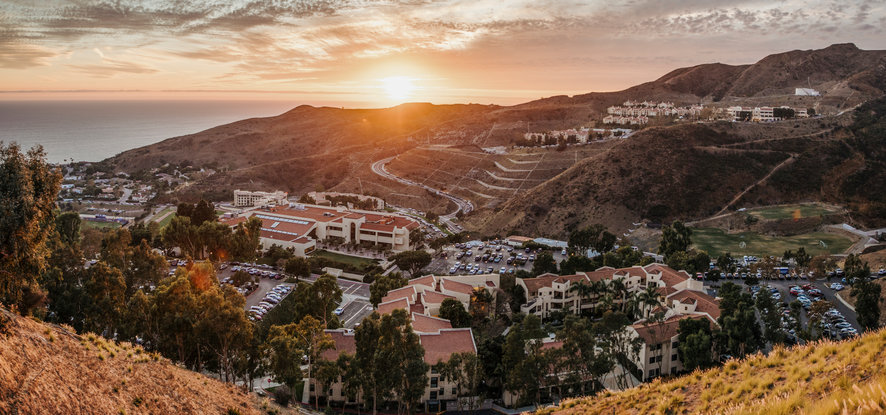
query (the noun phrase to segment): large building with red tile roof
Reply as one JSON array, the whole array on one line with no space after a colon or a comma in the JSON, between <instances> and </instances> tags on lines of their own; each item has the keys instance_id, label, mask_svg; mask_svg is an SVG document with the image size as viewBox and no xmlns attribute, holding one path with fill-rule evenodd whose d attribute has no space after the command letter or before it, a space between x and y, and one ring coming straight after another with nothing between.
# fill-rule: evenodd
<instances>
[{"instance_id":1,"label":"large building with red tile roof","mask_svg":"<svg viewBox=\"0 0 886 415\"><path fill-rule=\"evenodd\" d=\"M348 209L344 207L333 207L304 204L267 205L257 209L247 210L233 218L226 218L221 221L233 226L247 218L256 217L262 220L261 241L265 249L274 244L294 248L298 256L305 256L315 249L316 241L335 240L341 242L382 246L396 252L409 250L413 248L409 237L412 230L419 228L419 223L408 217L385 212L378 212Z\"/></svg>"},{"instance_id":2,"label":"large building with red tile roof","mask_svg":"<svg viewBox=\"0 0 886 415\"><path fill-rule=\"evenodd\" d=\"M438 370L440 364L448 362L454 353L477 353L477 349L471 328L453 328L449 320L427 315L413 309L424 306L419 302L411 305L408 300L410 292L415 293L413 286L407 286L410 290L391 290L388 295L398 298L378 305L377 311L381 314L391 313L400 307L410 313L412 330L418 335L420 344L424 350L423 361L429 365L428 380L423 399L426 411L434 411L445 407L445 402L457 399L457 386L453 381L442 378ZM334 361L343 353L354 355L357 349L355 331L349 329L325 330L333 340L333 348L323 351L321 358L328 361ZM326 390L320 391L320 396L333 401L349 403L340 380L334 383ZM315 392L306 387L303 397L303 403L314 397ZM418 296L443 294L428 290L419 292ZM407 295L398 294L393 291L398 291Z\"/></svg>"}]
</instances>

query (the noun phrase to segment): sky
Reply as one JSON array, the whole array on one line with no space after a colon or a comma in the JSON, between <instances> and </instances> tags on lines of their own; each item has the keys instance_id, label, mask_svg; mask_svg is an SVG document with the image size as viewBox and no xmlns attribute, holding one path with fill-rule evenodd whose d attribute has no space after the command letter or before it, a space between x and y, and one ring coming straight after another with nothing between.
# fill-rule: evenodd
<instances>
[{"instance_id":1,"label":"sky","mask_svg":"<svg viewBox=\"0 0 886 415\"><path fill-rule=\"evenodd\" d=\"M886 49L886 1L811 1L789 0L746 1L660 0L590 1L561 0L117 0L111 1L1 0L0 5L0 99L283 99L323 105L386 106L406 101L513 104L547 96L618 90L655 79L675 68L713 62L733 64L753 63L769 54L796 49L817 49L836 43L852 42L862 49Z\"/></svg>"}]
</instances>

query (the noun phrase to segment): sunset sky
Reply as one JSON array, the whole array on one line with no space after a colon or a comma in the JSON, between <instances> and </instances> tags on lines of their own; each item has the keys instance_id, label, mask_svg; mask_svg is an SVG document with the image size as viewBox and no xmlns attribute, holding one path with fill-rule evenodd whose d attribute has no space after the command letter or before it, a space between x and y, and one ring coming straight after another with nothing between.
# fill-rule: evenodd
<instances>
[{"instance_id":1,"label":"sunset sky","mask_svg":"<svg viewBox=\"0 0 886 415\"><path fill-rule=\"evenodd\" d=\"M270 99L277 97L317 104L389 105L404 101L465 102L512 104L551 95L617 90L658 77L674 68L710 62L751 63L773 52L824 47L834 43L853 42L862 49L886 49L886 1L768 1L639 0L629 1L479 0L405 1L299 0L244 1L187 0L99 1L3 0L0 4L0 91L0 99L90 98L223 97Z\"/></svg>"}]
</instances>

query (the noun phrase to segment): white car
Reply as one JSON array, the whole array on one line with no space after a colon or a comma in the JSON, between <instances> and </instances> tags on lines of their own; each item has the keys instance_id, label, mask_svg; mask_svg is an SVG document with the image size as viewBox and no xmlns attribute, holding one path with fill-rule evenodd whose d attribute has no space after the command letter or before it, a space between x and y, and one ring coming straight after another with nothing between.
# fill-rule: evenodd
<instances>
[{"instance_id":1,"label":"white car","mask_svg":"<svg viewBox=\"0 0 886 415\"><path fill-rule=\"evenodd\" d=\"M341 307L335 309L335 314L337 315L341 315L343 312L343 308Z\"/></svg>"}]
</instances>

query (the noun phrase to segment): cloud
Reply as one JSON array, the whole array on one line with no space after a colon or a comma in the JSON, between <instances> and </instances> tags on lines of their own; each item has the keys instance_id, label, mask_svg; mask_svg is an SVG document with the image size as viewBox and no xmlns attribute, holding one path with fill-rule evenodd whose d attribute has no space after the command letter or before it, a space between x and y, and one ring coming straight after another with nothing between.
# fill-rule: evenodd
<instances>
[{"instance_id":1,"label":"cloud","mask_svg":"<svg viewBox=\"0 0 886 415\"><path fill-rule=\"evenodd\" d=\"M150 74L158 72L158 70L149 66L143 65L137 63L105 58L101 64L71 64L67 67L94 77L105 78L112 77L121 74Z\"/></svg>"}]
</instances>

